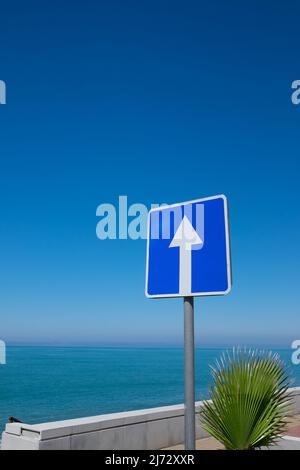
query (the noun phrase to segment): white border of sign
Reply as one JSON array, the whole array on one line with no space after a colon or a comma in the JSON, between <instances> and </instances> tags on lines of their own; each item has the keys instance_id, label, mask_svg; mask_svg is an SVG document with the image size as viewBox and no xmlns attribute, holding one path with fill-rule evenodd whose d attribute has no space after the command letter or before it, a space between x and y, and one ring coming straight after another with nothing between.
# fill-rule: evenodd
<instances>
[{"instance_id":1,"label":"white border of sign","mask_svg":"<svg viewBox=\"0 0 300 470\"><path fill-rule=\"evenodd\" d=\"M157 294L153 295L147 293L148 281L148 273L149 251L150 220L151 213L157 211L162 211L162 210L195 203L222 198L224 201L225 230L226 242L226 249L227 271L228 286L227 290L218 292L214 292L192 293L189 297L196 297L220 295L226 295L231 291L232 285L231 260L229 229L228 205L226 196L222 194L214 196L173 204L159 207L151 209L148 214L147 233L147 242L146 265L146 273L145 296L148 298L169 298L184 297L180 294Z\"/></svg>"}]
</instances>

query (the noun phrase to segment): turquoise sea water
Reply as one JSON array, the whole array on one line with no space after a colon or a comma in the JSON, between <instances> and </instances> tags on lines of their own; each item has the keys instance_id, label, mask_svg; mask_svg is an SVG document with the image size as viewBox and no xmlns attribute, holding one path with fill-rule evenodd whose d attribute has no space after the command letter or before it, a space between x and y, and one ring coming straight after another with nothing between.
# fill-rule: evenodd
<instances>
[{"instance_id":1,"label":"turquoise sea water","mask_svg":"<svg viewBox=\"0 0 300 470\"><path fill-rule=\"evenodd\" d=\"M7 347L7 365L0 365L0 427L2 431L7 418L12 415L28 423L34 423L57 420L174 404L183 403L183 350L174 348L127 348L57 347ZM221 355L222 349L197 349L196 354L196 400L207 398L208 388L211 380L209 366ZM291 350L278 350L280 354L291 370L295 386L300 384L300 366L291 366Z\"/></svg>"}]
</instances>

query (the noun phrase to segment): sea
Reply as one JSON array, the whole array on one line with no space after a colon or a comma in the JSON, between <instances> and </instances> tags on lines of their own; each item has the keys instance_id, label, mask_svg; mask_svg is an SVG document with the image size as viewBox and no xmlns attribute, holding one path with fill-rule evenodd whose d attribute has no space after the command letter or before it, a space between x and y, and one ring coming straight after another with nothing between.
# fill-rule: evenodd
<instances>
[{"instance_id":1,"label":"sea","mask_svg":"<svg viewBox=\"0 0 300 470\"><path fill-rule=\"evenodd\" d=\"M7 363L0 366L0 431L2 431L10 415L30 424L147 408L183 403L183 350L179 348L112 348L90 347L15 347L7 347ZM207 398L212 381L210 368L222 353L223 349L197 349L195 362L196 374L196 401ZM300 366L291 365L292 350L276 350L289 368L293 386L300 386Z\"/></svg>"}]
</instances>

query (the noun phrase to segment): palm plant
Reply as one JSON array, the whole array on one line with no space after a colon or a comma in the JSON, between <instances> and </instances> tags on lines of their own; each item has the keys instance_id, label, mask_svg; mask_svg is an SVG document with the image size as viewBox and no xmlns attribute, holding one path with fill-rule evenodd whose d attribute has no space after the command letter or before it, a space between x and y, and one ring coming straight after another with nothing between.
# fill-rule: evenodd
<instances>
[{"instance_id":1,"label":"palm plant","mask_svg":"<svg viewBox=\"0 0 300 470\"><path fill-rule=\"evenodd\" d=\"M288 390L290 384L286 368L278 354L249 350L235 350L224 354L212 370L214 383L210 390L210 401L205 401L200 412L200 418L204 429L222 443L226 449L248 450L270 445L275 442L284 431L287 423L286 416L291 400L291 396Z\"/></svg>"}]
</instances>

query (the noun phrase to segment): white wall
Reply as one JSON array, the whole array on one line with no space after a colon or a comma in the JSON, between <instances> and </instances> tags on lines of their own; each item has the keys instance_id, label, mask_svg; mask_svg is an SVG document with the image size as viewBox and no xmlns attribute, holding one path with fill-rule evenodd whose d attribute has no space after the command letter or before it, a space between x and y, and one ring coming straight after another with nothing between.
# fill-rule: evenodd
<instances>
[{"instance_id":1,"label":"white wall","mask_svg":"<svg viewBox=\"0 0 300 470\"><path fill-rule=\"evenodd\" d=\"M21 423L15 423L7 424L2 436L2 450L19 450L23 449L34 450L52 450L56 449L69 450L109 449L118 450L137 450L141 449L150 450L159 449L175 445L183 442L184 432L184 405L171 406L119 413L76 419L32 425ZM300 413L300 387L292 389L294 397L294 405L293 414ZM197 418L197 437L203 437L208 436L201 428ZM197 410L201 405L201 401L195 404Z\"/></svg>"}]
</instances>

